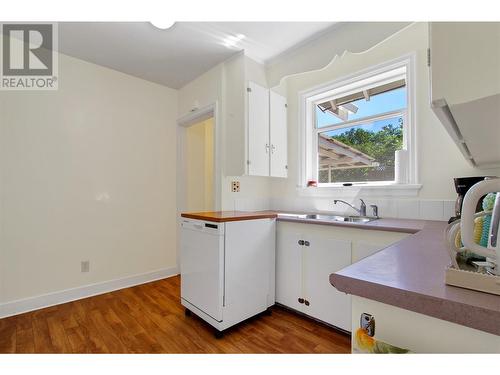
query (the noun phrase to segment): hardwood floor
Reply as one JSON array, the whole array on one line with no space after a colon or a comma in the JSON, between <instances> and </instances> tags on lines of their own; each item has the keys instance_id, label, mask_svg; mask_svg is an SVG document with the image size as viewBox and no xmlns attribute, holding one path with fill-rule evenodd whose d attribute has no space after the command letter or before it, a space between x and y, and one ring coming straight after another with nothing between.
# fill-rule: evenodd
<instances>
[{"instance_id":1,"label":"hardwood floor","mask_svg":"<svg viewBox=\"0 0 500 375\"><path fill-rule=\"evenodd\" d=\"M262 315L240 324L227 331L222 339L214 339L213 328L194 315L186 316L180 302L180 278L177 276L162 280L19 315L0 320L0 353L350 353L350 338L345 334L279 307L274 307L271 315Z\"/></svg>"}]
</instances>

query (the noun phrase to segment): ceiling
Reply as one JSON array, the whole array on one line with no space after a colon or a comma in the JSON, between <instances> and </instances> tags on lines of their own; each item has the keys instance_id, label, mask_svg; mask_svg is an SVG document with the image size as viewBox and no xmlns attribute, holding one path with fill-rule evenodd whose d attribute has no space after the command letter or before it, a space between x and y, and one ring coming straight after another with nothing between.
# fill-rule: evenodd
<instances>
[{"instance_id":1,"label":"ceiling","mask_svg":"<svg viewBox=\"0 0 500 375\"><path fill-rule=\"evenodd\" d=\"M259 62L264 63L303 43L315 38L333 26L333 22L180 22L166 30L158 29L148 22L129 22L125 23L113 22L98 23L98 22L74 23L59 23L59 49L62 53L173 88L179 88L237 52L243 49L248 56ZM245 35L240 41L234 38Z\"/></svg>"}]
</instances>

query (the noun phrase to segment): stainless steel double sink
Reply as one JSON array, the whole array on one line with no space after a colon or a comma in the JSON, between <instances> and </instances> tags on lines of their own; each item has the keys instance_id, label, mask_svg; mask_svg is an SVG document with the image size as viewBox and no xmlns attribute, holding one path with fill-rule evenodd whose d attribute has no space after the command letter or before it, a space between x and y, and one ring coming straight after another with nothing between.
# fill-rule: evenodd
<instances>
[{"instance_id":1,"label":"stainless steel double sink","mask_svg":"<svg viewBox=\"0 0 500 375\"><path fill-rule=\"evenodd\" d=\"M378 219L374 217L354 216L328 215L326 214L305 214L283 213L279 213L277 217L287 218L307 220L329 221L338 222L364 223L370 222Z\"/></svg>"}]
</instances>

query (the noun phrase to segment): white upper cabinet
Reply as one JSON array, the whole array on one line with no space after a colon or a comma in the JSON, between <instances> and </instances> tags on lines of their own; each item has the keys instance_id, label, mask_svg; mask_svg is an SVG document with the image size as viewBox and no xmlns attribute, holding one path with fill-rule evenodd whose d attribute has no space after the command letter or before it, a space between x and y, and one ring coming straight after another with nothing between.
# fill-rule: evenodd
<instances>
[{"instance_id":1,"label":"white upper cabinet","mask_svg":"<svg viewBox=\"0 0 500 375\"><path fill-rule=\"evenodd\" d=\"M287 107L286 98L270 90L270 141L271 145L270 166L270 174L274 177L287 177Z\"/></svg>"},{"instance_id":2,"label":"white upper cabinet","mask_svg":"<svg viewBox=\"0 0 500 375\"><path fill-rule=\"evenodd\" d=\"M258 176L287 177L287 117L286 98L271 91L253 82L248 82L248 109L248 143L247 147L248 153L248 175Z\"/></svg>"},{"instance_id":3,"label":"white upper cabinet","mask_svg":"<svg viewBox=\"0 0 500 375\"><path fill-rule=\"evenodd\" d=\"M248 87L248 174L256 176L270 176L270 150L269 113L269 90L250 81Z\"/></svg>"},{"instance_id":4,"label":"white upper cabinet","mask_svg":"<svg viewBox=\"0 0 500 375\"><path fill-rule=\"evenodd\" d=\"M286 98L268 90L265 67L240 53L225 62L223 69L223 83L221 88L224 99L222 105L222 114L225 125L224 130L224 172L226 176L239 176L244 175L282 177L287 177L287 117Z\"/></svg>"},{"instance_id":5,"label":"white upper cabinet","mask_svg":"<svg viewBox=\"0 0 500 375\"><path fill-rule=\"evenodd\" d=\"M468 161L474 166L487 168L500 166L500 149L499 145L500 133L500 23L496 22L438 22L430 24L431 104L433 110Z\"/></svg>"}]
</instances>

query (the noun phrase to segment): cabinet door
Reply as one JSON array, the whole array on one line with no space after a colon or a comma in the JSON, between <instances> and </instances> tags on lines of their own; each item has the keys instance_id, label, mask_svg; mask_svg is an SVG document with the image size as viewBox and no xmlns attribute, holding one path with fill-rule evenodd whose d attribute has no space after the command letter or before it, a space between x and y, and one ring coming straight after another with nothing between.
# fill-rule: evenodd
<instances>
[{"instance_id":1,"label":"cabinet door","mask_svg":"<svg viewBox=\"0 0 500 375\"><path fill-rule=\"evenodd\" d=\"M271 147L270 170L271 177L287 177L287 115L286 98L270 90L270 139Z\"/></svg>"},{"instance_id":2,"label":"cabinet door","mask_svg":"<svg viewBox=\"0 0 500 375\"><path fill-rule=\"evenodd\" d=\"M285 226L278 224L276 250L276 302L297 310L302 311L304 305L299 303L298 299L303 297L302 288L302 250L303 246L299 246L298 242L303 236L299 233L289 229Z\"/></svg>"},{"instance_id":3,"label":"cabinet door","mask_svg":"<svg viewBox=\"0 0 500 375\"><path fill-rule=\"evenodd\" d=\"M330 274L350 265L351 259L351 242L342 240L333 239L323 235L316 234L308 238L309 246L304 246L304 297L309 302L309 306L306 306L304 312L311 316L347 331L351 331L351 298L350 296L336 290L330 283L329 278Z\"/></svg>"},{"instance_id":4,"label":"cabinet door","mask_svg":"<svg viewBox=\"0 0 500 375\"><path fill-rule=\"evenodd\" d=\"M431 102L433 110L468 162L475 167L486 169L500 166L500 149L498 145L500 130L498 123L500 116L500 22L432 22L430 28Z\"/></svg>"},{"instance_id":5,"label":"cabinet door","mask_svg":"<svg viewBox=\"0 0 500 375\"><path fill-rule=\"evenodd\" d=\"M275 266L270 256L275 250L275 238L276 228L274 219L260 219L256 220L249 220L229 222L225 223L224 294L224 322L232 323L243 317L252 316L265 310L269 304L269 298L274 296L274 283L271 279Z\"/></svg>"},{"instance_id":6,"label":"cabinet door","mask_svg":"<svg viewBox=\"0 0 500 375\"><path fill-rule=\"evenodd\" d=\"M270 151L269 130L269 90L250 81L247 88L249 88L248 95L248 174L258 176L269 176L270 169L269 156ZM226 140L229 142L232 140Z\"/></svg>"},{"instance_id":7,"label":"cabinet door","mask_svg":"<svg viewBox=\"0 0 500 375\"><path fill-rule=\"evenodd\" d=\"M430 57L431 77L431 100L445 99L448 105L452 106L461 103L473 101L500 93L499 67L500 61L500 23L496 22L431 22L429 32L431 53ZM475 129L475 123L470 126Z\"/></svg>"}]
</instances>

